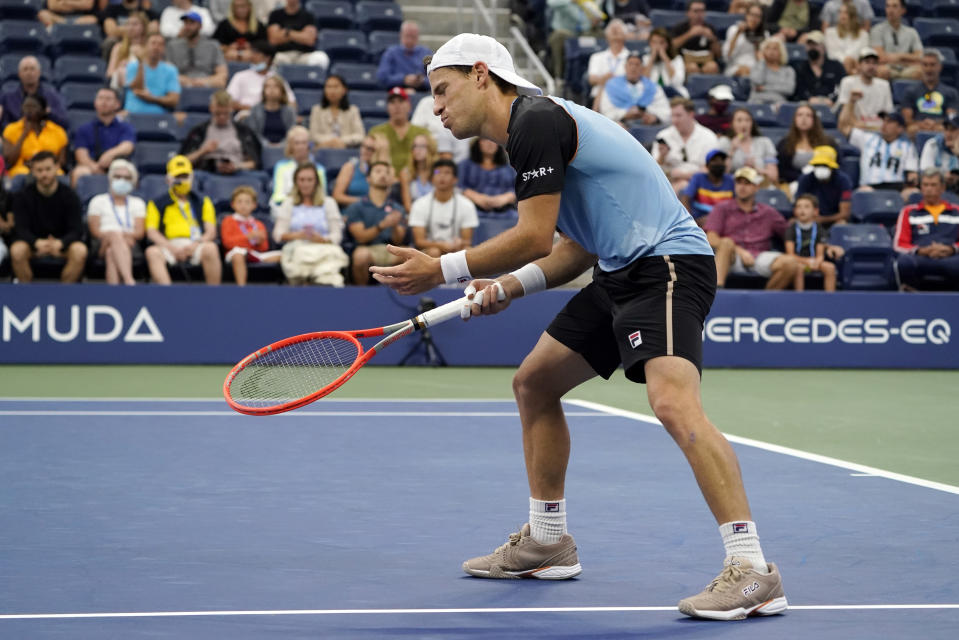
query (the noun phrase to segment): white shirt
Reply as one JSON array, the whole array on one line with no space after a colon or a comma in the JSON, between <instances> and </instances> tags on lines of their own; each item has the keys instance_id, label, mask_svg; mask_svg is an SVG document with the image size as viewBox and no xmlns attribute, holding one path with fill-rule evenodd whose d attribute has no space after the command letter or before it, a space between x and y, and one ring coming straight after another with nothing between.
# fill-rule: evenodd
<instances>
[{"instance_id":1,"label":"white shirt","mask_svg":"<svg viewBox=\"0 0 959 640\"><path fill-rule=\"evenodd\" d=\"M433 113L434 101L432 95L426 94L418 103L410 119L411 124L426 128L433 136L437 144L437 151L442 152L452 152L453 160L458 164L469 156L470 146L470 140L459 140L455 138L450 130L444 127L440 118Z\"/></svg>"},{"instance_id":2,"label":"white shirt","mask_svg":"<svg viewBox=\"0 0 959 640\"><path fill-rule=\"evenodd\" d=\"M100 218L100 232L123 231L133 231L135 220L139 218L145 218L146 212L146 205L143 199L131 195L126 198L128 205L114 205L111 193L102 193L93 197L88 204L87 217L95 216Z\"/></svg>"},{"instance_id":3,"label":"white shirt","mask_svg":"<svg viewBox=\"0 0 959 640\"><path fill-rule=\"evenodd\" d=\"M434 242L447 242L460 237L460 230L467 228L476 228L478 224L478 217L474 204L467 198L455 190L453 196L445 202L439 202L432 193L415 200L412 204L408 221L410 227L425 227L427 239Z\"/></svg>"},{"instance_id":4,"label":"white shirt","mask_svg":"<svg viewBox=\"0 0 959 640\"><path fill-rule=\"evenodd\" d=\"M662 86L671 86L685 96L689 94L685 88L685 64L682 56L675 56L670 63L673 73L671 79L665 70L665 63L659 61L649 69L649 78ZM652 54L647 53L642 58L644 65L649 67L652 58Z\"/></svg>"},{"instance_id":5,"label":"white shirt","mask_svg":"<svg viewBox=\"0 0 959 640\"><path fill-rule=\"evenodd\" d=\"M892 112L894 108L891 89L889 82L880 78L873 78L870 84L866 85L859 74L845 77L841 80L839 88L838 104L842 105L848 102L852 91L857 90L862 92L863 96L856 104L855 117L866 122L878 124L879 118L878 114L884 112Z\"/></svg>"},{"instance_id":6,"label":"white shirt","mask_svg":"<svg viewBox=\"0 0 959 640\"><path fill-rule=\"evenodd\" d=\"M601 76L611 73L615 76L625 75L625 63L630 54L629 48L624 47L618 54L614 54L608 49L594 53L590 56L587 71L587 77L594 76ZM593 85L590 95L595 97L598 92L600 85Z\"/></svg>"},{"instance_id":7,"label":"white shirt","mask_svg":"<svg viewBox=\"0 0 959 640\"><path fill-rule=\"evenodd\" d=\"M171 5L162 11L160 18L159 29L160 33L167 39L175 38L179 35L182 25L181 17L185 14L191 12L195 12L199 14L202 20L201 29L201 34L208 37L212 36L216 28L216 23L213 18L208 9L194 5L187 9L181 9Z\"/></svg>"},{"instance_id":8,"label":"white shirt","mask_svg":"<svg viewBox=\"0 0 959 640\"><path fill-rule=\"evenodd\" d=\"M718 138L715 133L697 122L688 140L684 141L675 126L670 126L658 133L657 140L661 138L667 143L669 148L663 167L670 170L678 168L693 171L701 171L705 163L706 154L719 146ZM658 141L653 144L652 155L654 159L659 159L659 145ZM685 160L682 154L685 149Z\"/></svg>"},{"instance_id":9,"label":"white shirt","mask_svg":"<svg viewBox=\"0 0 959 640\"><path fill-rule=\"evenodd\" d=\"M836 27L830 27L825 31L824 38L824 47L828 58L841 62L848 57L858 61L860 51L864 48L869 46L869 38L870 34L868 30L861 30L857 36L841 38Z\"/></svg>"},{"instance_id":10,"label":"white shirt","mask_svg":"<svg viewBox=\"0 0 959 640\"><path fill-rule=\"evenodd\" d=\"M898 183L905 182L907 172L918 172L919 166L918 156L914 144L903 136L891 142L886 142L879 133L853 128L849 136L849 143L861 150L860 171L860 185L872 185L884 183Z\"/></svg>"},{"instance_id":11,"label":"white shirt","mask_svg":"<svg viewBox=\"0 0 959 640\"><path fill-rule=\"evenodd\" d=\"M262 99L262 91L266 78L277 74L272 68L265 75L255 71L251 68L240 71L234 74L229 83L226 90L235 101L251 107L260 103ZM291 107L295 104L295 96L289 84L283 79L286 88L288 100Z\"/></svg>"}]
</instances>

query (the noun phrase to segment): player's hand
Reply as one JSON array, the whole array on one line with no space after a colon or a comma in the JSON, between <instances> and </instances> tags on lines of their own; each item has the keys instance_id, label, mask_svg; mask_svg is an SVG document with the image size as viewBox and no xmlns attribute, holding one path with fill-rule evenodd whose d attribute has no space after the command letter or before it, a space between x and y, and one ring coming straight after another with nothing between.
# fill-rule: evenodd
<instances>
[{"instance_id":1,"label":"player's hand","mask_svg":"<svg viewBox=\"0 0 959 640\"><path fill-rule=\"evenodd\" d=\"M501 284L495 280L485 279L478 279L472 281L463 292L473 303L460 316L467 321L471 316L488 315L493 315L506 309L511 301Z\"/></svg>"},{"instance_id":2,"label":"player's hand","mask_svg":"<svg viewBox=\"0 0 959 640\"><path fill-rule=\"evenodd\" d=\"M439 258L433 258L426 254L410 247L399 247L387 244L388 251L402 261L398 265L386 267L371 266L370 270L375 280L392 288L401 294L410 295L421 293L445 282L443 277Z\"/></svg>"}]
</instances>

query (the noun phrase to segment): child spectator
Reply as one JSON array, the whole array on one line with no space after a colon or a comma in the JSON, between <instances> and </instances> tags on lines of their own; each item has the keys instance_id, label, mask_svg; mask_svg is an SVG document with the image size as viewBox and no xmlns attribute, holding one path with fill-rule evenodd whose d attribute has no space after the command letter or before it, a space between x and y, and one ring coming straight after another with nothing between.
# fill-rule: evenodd
<instances>
[{"instance_id":1,"label":"child spectator","mask_svg":"<svg viewBox=\"0 0 959 640\"><path fill-rule=\"evenodd\" d=\"M280 251L269 251L269 240L265 224L251 216L257 205L257 193L252 187L244 185L236 188L231 195L231 205L234 212L223 220L221 226L221 239L223 247L226 252L225 261L232 266L235 280L238 286L246 286L248 275L247 263L267 262L271 263L280 262Z\"/></svg>"},{"instance_id":2,"label":"child spectator","mask_svg":"<svg viewBox=\"0 0 959 640\"><path fill-rule=\"evenodd\" d=\"M793 288L797 291L804 291L804 275L816 270L824 275L824 291L832 292L836 291L836 266L825 259L827 246L825 229L817 220L819 213L818 200L808 193L797 197L793 210L794 220L786 231L785 238L786 255L795 257L800 267L796 272Z\"/></svg>"}]
</instances>

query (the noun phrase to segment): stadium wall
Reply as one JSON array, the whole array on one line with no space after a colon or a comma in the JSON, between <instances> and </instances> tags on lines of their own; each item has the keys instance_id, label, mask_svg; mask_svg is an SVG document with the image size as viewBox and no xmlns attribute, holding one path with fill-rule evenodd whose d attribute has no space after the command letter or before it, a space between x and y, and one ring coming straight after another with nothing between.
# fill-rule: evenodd
<instances>
[{"instance_id":1,"label":"stadium wall","mask_svg":"<svg viewBox=\"0 0 959 640\"><path fill-rule=\"evenodd\" d=\"M0 363L46 363L175 364L232 363L264 344L292 335L325 329L357 329L395 322L415 314L419 297L400 297L384 287L334 289L261 286L252 287L160 286L112 287L104 285L0 285ZM851 292L847 293L720 291L705 328L705 364L710 367L959 368L959 350L951 339L952 328L959 327L959 294L939 293L914 294ZM434 342L450 365L517 365L573 291L548 291L518 302L506 313L465 323L454 320L434 328ZM412 349L411 365L426 362L416 334L395 344L374 359L374 363L396 365ZM427 295L438 304L457 298L458 289L438 289Z\"/></svg>"}]
</instances>

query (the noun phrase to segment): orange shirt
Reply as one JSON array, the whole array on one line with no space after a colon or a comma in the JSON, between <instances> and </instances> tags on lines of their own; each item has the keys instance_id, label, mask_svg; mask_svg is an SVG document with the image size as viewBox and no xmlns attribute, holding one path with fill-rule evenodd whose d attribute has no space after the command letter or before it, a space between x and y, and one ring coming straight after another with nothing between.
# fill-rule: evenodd
<instances>
[{"instance_id":1,"label":"orange shirt","mask_svg":"<svg viewBox=\"0 0 959 640\"><path fill-rule=\"evenodd\" d=\"M30 173L26 163L37 153L44 150L52 152L58 157L61 150L67 146L69 141L65 130L57 124L49 120L44 123L39 135L34 132L30 133L22 143L20 154L15 164L8 169L7 175L13 176ZM11 144L15 144L19 141L24 129L24 118L11 123L3 130L3 139ZM62 174L62 169L57 172Z\"/></svg>"},{"instance_id":2,"label":"orange shirt","mask_svg":"<svg viewBox=\"0 0 959 640\"><path fill-rule=\"evenodd\" d=\"M264 252L269 249L269 242L264 224L252 217L241 217L236 214L232 214L224 219L221 225L221 237L223 246L227 250L238 247ZM252 245L246 235L254 230L262 231L263 239L256 245Z\"/></svg>"}]
</instances>

